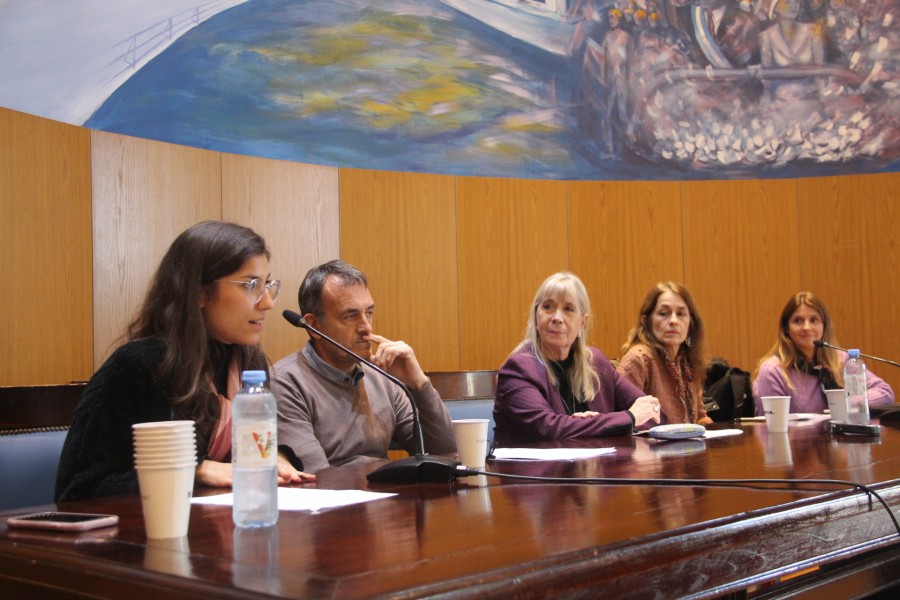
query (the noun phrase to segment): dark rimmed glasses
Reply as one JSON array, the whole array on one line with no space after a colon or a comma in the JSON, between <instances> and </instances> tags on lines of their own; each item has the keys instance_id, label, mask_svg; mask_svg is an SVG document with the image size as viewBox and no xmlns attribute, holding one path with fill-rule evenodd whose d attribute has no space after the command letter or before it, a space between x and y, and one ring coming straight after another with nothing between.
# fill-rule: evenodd
<instances>
[{"instance_id":1,"label":"dark rimmed glasses","mask_svg":"<svg viewBox=\"0 0 900 600\"><path fill-rule=\"evenodd\" d=\"M232 280L224 280L220 279L214 281L219 281L231 283L246 287L248 296L255 304L260 303L267 290L273 303L277 300L281 285L280 280L273 280L264 283L260 278L254 278L248 281Z\"/></svg>"}]
</instances>

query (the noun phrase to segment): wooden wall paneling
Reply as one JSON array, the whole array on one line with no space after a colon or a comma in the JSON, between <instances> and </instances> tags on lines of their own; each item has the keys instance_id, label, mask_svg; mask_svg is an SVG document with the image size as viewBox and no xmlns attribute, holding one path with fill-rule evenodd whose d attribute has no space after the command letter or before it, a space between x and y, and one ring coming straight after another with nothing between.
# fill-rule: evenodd
<instances>
[{"instance_id":1,"label":"wooden wall paneling","mask_svg":"<svg viewBox=\"0 0 900 600\"><path fill-rule=\"evenodd\" d=\"M571 225L571 269L583 279L590 296L593 311L589 340L612 358L617 357L628 332L635 322L640 304L648 290L658 281L683 281L683 258L680 186L677 182L571 182L569 186Z\"/></svg>"},{"instance_id":2,"label":"wooden wall paneling","mask_svg":"<svg viewBox=\"0 0 900 600\"><path fill-rule=\"evenodd\" d=\"M340 169L341 257L366 273L376 306L375 327L377 333L391 339L402 339L412 346L424 370L459 370L459 320L455 188L454 178L447 176L346 169Z\"/></svg>"},{"instance_id":3,"label":"wooden wall paneling","mask_svg":"<svg viewBox=\"0 0 900 600\"><path fill-rule=\"evenodd\" d=\"M96 131L92 133L94 270L94 356L95 368L99 366L117 345L140 306L150 280L165 252L178 234L199 221L221 218L221 166L219 153Z\"/></svg>"},{"instance_id":4,"label":"wooden wall paneling","mask_svg":"<svg viewBox=\"0 0 900 600\"><path fill-rule=\"evenodd\" d=\"M878 175L833 177L804 180L798 184L802 289L817 293L826 304L834 322L838 344L845 348L859 347L862 352L900 362L900 313L897 308L900 289L900 173ZM869 360L869 368L888 381L897 395L900 390L900 369Z\"/></svg>"},{"instance_id":5,"label":"wooden wall paneling","mask_svg":"<svg viewBox=\"0 0 900 600\"><path fill-rule=\"evenodd\" d=\"M788 297L797 291L800 284L799 251L796 194L796 180L747 180L743 181L682 182L684 208L685 282L702 311L707 334L707 347L711 355L724 357L732 364L753 372L758 360L774 343L778 317Z\"/></svg>"},{"instance_id":6,"label":"wooden wall paneling","mask_svg":"<svg viewBox=\"0 0 900 600\"><path fill-rule=\"evenodd\" d=\"M297 294L303 277L310 268L340 255L338 168L307 165L298 163L228 154L222 154L222 218L248 226L264 237L272 253L270 264L272 277L282 280L281 293L273 310L268 314L262 338L263 347L273 363L307 343L305 331L293 327L282 318L283 309L298 310Z\"/></svg>"},{"instance_id":7,"label":"wooden wall paneling","mask_svg":"<svg viewBox=\"0 0 900 600\"><path fill-rule=\"evenodd\" d=\"M497 369L523 336L531 302L540 283L555 271L569 270L567 186L565 182L516 179L457 178L457 190L459 229L460 301L461 369Z\"/></svg>"},{"instance_id":8,"label":"wooden wall paneling","mask_svg":"<svg viewBox=\"0 0 900 600\"><path fill-rule=\"evenodd\" d=\"M0 213L0 250L8 265L0 301L0 383L4 386L64 383L89 377L92 370L92 307L90 137L88 130L0 108Z\"/></svg>"}]
</instances>

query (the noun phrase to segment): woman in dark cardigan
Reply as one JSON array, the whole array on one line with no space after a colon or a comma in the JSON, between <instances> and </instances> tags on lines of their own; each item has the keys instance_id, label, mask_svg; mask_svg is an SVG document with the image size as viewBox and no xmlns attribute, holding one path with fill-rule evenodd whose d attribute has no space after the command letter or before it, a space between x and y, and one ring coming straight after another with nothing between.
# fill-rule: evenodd
<instances>
[{"instance_id":1,"label":"woman in dark cardigan","mask_svg":"<svg viewBox=\"0 0 900 600\"><path fill-rule=\"evenodd\" d=\"M229 223L209 221L196 224L177 237L162 260L135 321L128 327L128 341L116 350L92 377L79 403L61 455L56 485L56 501L72 500L137 491L137 478L133 463L132 424L143 422L188 419L195 421L197 437L196 483L214 486L231 486L231 400L240 387L242 370L267 368L267 360L258 344L266 313L272 309L281 283L269 280L269 252L263 239L249 228ZM306 476L285 461L279 468L280 482L299 481Z\"/></svg>"}]
</instances>

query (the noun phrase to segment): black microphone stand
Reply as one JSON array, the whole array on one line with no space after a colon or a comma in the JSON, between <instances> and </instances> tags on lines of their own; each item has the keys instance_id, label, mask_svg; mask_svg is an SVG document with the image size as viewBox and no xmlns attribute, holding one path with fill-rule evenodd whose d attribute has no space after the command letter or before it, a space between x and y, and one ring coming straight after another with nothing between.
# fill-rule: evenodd
<instances>
[{"instance_id":1,"label":"black microphone stand","mask_svg":"<svg viewBox=\"0 0 900 600\"><path fill-rule=\"evenodd\" d=\"M362 357L307 323L298 313L285 309L282 314L288 322L297 327L305 329L331 344L369 367L401 388L409 400L413 415L414 436L417 440L418 452L413 456L392 461L374 470L367 475L367 481L381 483L449 482L458 476L459 462L448 458L428 455L425 450L424 437L418 408L409 389L397 378L368 360Z\"/></svg>"},{"instance_id":2,"label":"black microphone stand","mask_svg":"<svg viewBox=\"0 0 900 600\"><path fill-rule=\"evenodd\" d=\"M896 362L886 359L877 357L860 352L860 356L873 360L892 365L893 366L900 367L900 363ZM835 346L822 340L816 340L812 343L817 347L826 347L845 352L849 350Z\"/></svg>"}]
</instances>

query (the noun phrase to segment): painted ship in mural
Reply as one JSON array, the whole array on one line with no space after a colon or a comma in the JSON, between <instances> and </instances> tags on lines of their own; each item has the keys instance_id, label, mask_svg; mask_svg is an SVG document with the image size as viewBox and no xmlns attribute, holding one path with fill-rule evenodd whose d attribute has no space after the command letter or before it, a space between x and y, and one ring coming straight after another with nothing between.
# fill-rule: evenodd
<instances>
[{"instance_id":1,"label":"painted ship in mural","mask_svg":"<svg viewBox=\"0 0 900 600\"><path fill-rule=\"evenodd\" d=\"M597 157L620 157L689 168L774 169L790 164L823 165L846 163L886 166L900 155L900 0L493 0L442 0L446 4L522 42L572 61L579 75L574 110L578 126L587 133Z\"/></svg>"}]
</instances>

